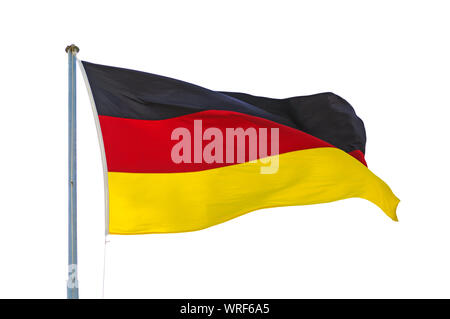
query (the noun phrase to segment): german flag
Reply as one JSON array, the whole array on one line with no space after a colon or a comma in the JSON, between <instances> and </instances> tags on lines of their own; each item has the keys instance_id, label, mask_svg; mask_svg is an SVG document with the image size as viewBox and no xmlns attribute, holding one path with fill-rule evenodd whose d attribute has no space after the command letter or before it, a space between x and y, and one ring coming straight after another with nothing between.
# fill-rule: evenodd
<instances>
[{"instance_id":1,"label":"german flag","mask_svg":"<svg viewBox=\"0 0 450 319\"><path fill-rule=\"evenodd\" d=\"M332 92L284 99L274 99L239 93L213 91L181 81L157 75L119 68L83 62L82 66L92 98L106 164L105 172L108 194L108 226L110 234L137 234L194 231L218 224L257 209L272 207L324 203L352 197L364 198L379 206L390 218L397 221L396 210L399 201L386 184L368 169L364 157L366 138L364 125L349 103Z\"/></svg>"}]
</instances>

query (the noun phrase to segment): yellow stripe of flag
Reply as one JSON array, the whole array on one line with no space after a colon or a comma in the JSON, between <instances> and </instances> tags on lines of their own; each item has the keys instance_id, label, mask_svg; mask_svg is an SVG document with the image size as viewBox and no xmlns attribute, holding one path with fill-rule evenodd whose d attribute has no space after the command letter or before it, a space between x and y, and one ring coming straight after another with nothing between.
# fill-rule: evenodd
<instances>
[{"instance_id":1,"label":"yellow stripe of flag","mask_svg":"<svg viewBox=\"0 0 450 319\"><path fill-rule=\"evenodd\" d=\"M303 205L329 202L347 198L358 197L366 199L377 205L393 220L397 220L395 211L399 201L386 184L356 159L339 149L326 147L297 151L278 155L279 168L276 174L260 174L260 167L267 165L260 162L240 164L202 171L181 173L132 173L108 172L110 204L110 224L109 229L111 234L137 234L194 231L218 224L257 209L280 206Z\"/></svg>"}]
</instances>

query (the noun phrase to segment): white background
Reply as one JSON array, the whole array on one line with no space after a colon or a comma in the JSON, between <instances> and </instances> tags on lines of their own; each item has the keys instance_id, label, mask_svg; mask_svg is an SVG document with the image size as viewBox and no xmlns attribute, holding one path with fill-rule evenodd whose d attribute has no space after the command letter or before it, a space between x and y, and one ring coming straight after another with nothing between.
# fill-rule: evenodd
<instances>
[{"instance_id":1,"label":"white background","mask_svg":"<svg viewBox=\"0 0 450 319\"><path fill-rule=\"evenodd\" d=\"M134 236L111 236L106 259L105 298L173 298L218 297L249 298L450 297L449 132L450 31L449 7L445 1L291 1L181 1L110 1L3 1L0 6L0 146L0 298L65 298L67 273L67 61L65 46L73 42L80 47L79 57L92 62L141 70L177 78L216 90L243 91L251 94L282 98L331 91L347 99L365 122L368 137L366 158L371 170L387 182L401 201L398 210L400 222L394 223L374 205L362 199L352 199L326 204L261 210L208 229L190 233ZM103 266L103 187L101 161L93 118L84 84L78 71L78 161L79 265L80 297L85 298L101 297Z\"/></svg>"}]
</instances>

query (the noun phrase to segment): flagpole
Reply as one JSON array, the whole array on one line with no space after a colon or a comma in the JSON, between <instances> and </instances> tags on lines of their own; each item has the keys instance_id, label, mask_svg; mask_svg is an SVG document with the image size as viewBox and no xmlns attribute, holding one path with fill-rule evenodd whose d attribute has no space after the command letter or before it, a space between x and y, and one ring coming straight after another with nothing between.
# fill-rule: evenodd
<instances>
[{"instance_id":1,"label":"flagpole","mask_svg":"<svg viewBox=\"0 0 450 319\"><path fill-rule=\"evenodd\" d=\"M76 181L77 177L76 172L76 55L79 51L78 47L72 44L72 45L66 47L65 51L68 55L68 100L69 142L68 157L69 171L68 188L69 192L68 219L68 270L67 293L67 299L79 299L78 288L77 261L77 185Z\"/></svg>"}]
</instances>

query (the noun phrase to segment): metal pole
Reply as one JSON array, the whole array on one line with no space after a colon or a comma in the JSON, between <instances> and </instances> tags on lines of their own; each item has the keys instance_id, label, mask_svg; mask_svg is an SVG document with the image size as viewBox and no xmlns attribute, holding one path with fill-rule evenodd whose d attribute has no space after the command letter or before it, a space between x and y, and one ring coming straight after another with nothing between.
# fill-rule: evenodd
<instances>
[{"instance_id":1,"label":"metal pole","mask_svg":"<svg viewBox=\"0 0 450 319\"><path fill-rule=\"evenodd\" d=\"M68 270L67 293L67 299L78 299L77 256L77 199L76 166L76 55L79 51L78 47L72 44L72 45L66 47L66 52L68 55L68 86L69 90L68 101L69 137L69 171L68 188L69 192L68 237Z\"/></svg>"}]
</instances>

